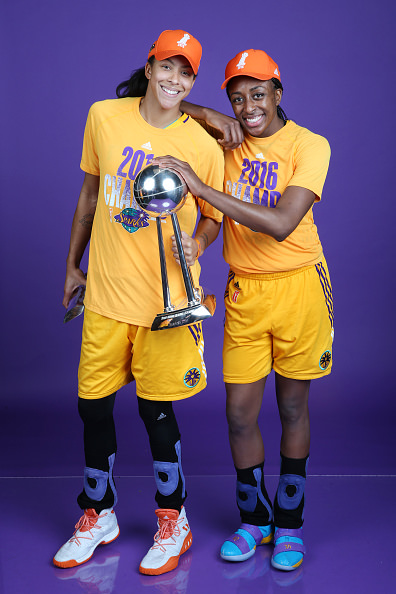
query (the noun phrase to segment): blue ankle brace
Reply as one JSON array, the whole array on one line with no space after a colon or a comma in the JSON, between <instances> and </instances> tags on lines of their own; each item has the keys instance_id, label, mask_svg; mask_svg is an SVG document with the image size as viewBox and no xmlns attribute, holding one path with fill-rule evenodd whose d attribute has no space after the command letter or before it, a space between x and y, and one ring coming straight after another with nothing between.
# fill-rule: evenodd
<instances>
[{"instance_id":1,"label":"blue ankle brace","mask_svg":"<svg viewBox=\"0 0 396 594\"><path fill-rule=\"evenodd\" d=\"M244 511L253 513L255 511L258 498L267 510L269 515L269 522L272 522L273 513L270 505L262 493L261 484L262 472L261 468L255 468L253 472L256 482L255 486L237 481L236 495L238 506ZM246 495L246 499L242 499L240 495L242 493Z\"/></svg>"},{"instance_id":2,"label":"blue ankle brace","mask_svg":"<svg viewBox=\"0 0 396 594\"><path fill-rule=\"evenodd\" d=\"M102 500L105 495L107 488L107 484L109 483L114 496L114 506L117 502L117 494L113 478L113 468L115 460L115 453L108 457L109 467L109 472L104 471L88 467L85 467L84 472L84 489L88 497L98 502ZM90 486L88 479L94 479L96 483L95 487Z\"/></svg>"},{"instance_id":3,"label":"blue ankle brace","mask_svg":"<svg viewBox=\"0 0 396 594\"><path fill-rule=\"evenodd\" d=\"M287 510L295 510L300 504L304 495L306 479L299 475L289 474L285 474L280 476L277 494L277 498L280 508ZM295 492L292 495L287 492L287 488L291 486L295 488Z\"/></svg>"},{"instance_id":4,"label":"blue ankle brace","mask_svg":"<svg viewBox=\"0 0 396 594\"><path fill-rule=\"evenodd\" d=\"M175 450L178 458L178 462L158 461L153 462L155 480L159 492L164 496L169 496L177 489L179 482L179 475L182 481L182 497L185 498L185 480L181 463L181 445L180 440L175 445ZM166 475L166 481L159 474L162 473Z\"/></svg>"}]
</instances>

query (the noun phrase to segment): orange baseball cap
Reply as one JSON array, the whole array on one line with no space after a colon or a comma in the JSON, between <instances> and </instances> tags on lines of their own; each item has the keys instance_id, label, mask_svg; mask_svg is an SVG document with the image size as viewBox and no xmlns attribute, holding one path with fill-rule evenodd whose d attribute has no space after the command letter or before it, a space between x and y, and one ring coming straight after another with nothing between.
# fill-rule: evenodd
<instances>
[{"instance_id":1,"label":"orange baseball cap","mask_svg":"<svg viewBox=\"0 0 396 594\"><path fill-rule=\"evenodd\" d=\"M275 78L281 81L279 69L277 65L268 54L261 50L250 49L245 51L240 52L231 60L228 63L225 70L225 80L221 86L223 90L231 78L238 76L249 76L263 81Z\"/></svg>"},{"instance_id":2,"label":"orange baseball cap","mask_svg":"<svg viewBox=\"0 0 396 594\"><path fill-rule=\"evenodd\" d=\"M198 71L202 54L202 47L198 40L184 30L166 30L161 33L159 37L152 45L149 52L148 57L154 56L158 60L164 60L176 55L182 55L188 60L196 76Z\"/></svg>"}]
</instances>

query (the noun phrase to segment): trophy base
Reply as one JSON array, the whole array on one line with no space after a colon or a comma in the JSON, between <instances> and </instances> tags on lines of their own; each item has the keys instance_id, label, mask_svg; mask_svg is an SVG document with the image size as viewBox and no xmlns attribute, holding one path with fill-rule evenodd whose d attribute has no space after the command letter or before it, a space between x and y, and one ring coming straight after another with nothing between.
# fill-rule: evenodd
<instances>
[{"instance_id":1,"label":"trophy base","mask_svg":"<svg viewBox=\"0 0 396 594\"><path fill-rule=\"evenodd\" d=\"M190 325L202 320L212 317L212 313L205 304L197 303L199 304L188 307L170 312L165 312L157 315L154 320L151 327L152 331L167 329Z\"/></svg>"}]
</instances>

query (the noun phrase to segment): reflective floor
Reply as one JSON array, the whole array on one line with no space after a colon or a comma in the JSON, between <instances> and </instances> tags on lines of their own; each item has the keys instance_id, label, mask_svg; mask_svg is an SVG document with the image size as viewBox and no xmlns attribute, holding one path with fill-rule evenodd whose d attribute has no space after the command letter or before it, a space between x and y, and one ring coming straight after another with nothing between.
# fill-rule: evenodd
<instances>
[{"instance_id":1,"label":"reflective floor","mask_svg":"<svg viewBox=\"0 0 396 594\"><path fill-rule=\"evenodd\" d=\"M274 593L282 592L314 594L396 592L395 557L392 538L396 528L395 505L396 477L309 476L306 492L306 518L304 530L307 553L303 564L296 572L282 573L270 567L271 545L260 546L252 558L242 563L226 563L219 558L220 543L238 527L238 515L233 501L234 478L230 476L187 477L188 494L186 509L194 540L192 547L182 558L176 570L159 577L140 576L137 565L151 544L155 529L154 480L150 477L118 477L117 482L119 501L116 510L121 532L117 540L106 546L99 547L90 561L74 569L61 570L52 566L51 559L61 544L70 537L81 512L74 501L81 485L81 478L1 478L2 508L0 559L0 594L49 593L161 593L165 594ZM267 478L267 490L273 496L278 478L271 476Z\"/></svg>"}]
</instances>

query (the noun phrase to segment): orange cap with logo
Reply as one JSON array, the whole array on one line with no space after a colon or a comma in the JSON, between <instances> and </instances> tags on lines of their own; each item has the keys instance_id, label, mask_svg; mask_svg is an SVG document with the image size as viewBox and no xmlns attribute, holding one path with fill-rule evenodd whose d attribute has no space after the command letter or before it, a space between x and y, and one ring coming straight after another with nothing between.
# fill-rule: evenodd
<instances>
[{"instance_id":1,"label":"orange cap with logo","mask_svg":"<svg viewBox=\"0 0 396 594\"><path fill-rule=\"evenodd\" d=\"M198 71L202 54L202 47L198 40L184 30L165 30L160 35L158 39L154 42L149 51L148 58L153 56L158 60L164 60L176 55L183 55L189 62L195 75L199 72Z\"/></svg>"},{"instance_id":2,"label":"orange cap with logo","mask_svg":"<svg viewBox=\"0 0 396 594\"><path fill-rule=\"evenodd\" d=\"M237 76L249 76L263 81L275 78L281 81L279 69L277 65L268 54L261 50L250 49L238 53L233 59L228 62L225 71L225 80L221 86L223 90L229 81L231 79Z\"/></svg>"}]
</instances>

